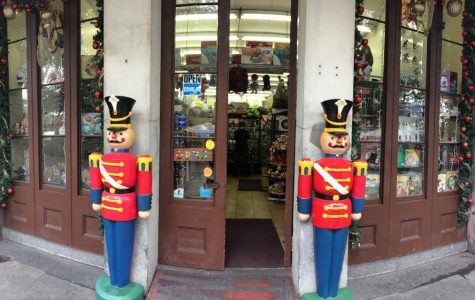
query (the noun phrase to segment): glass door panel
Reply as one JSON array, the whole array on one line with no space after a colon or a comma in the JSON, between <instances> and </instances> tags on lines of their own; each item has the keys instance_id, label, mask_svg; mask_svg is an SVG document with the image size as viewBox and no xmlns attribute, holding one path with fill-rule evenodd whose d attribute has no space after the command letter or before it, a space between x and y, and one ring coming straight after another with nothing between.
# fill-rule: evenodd
<instances>
[{"instance_id":1,"label":"glass door panel","mask_svg":"<svg viewBox=\"0 0 475 300\"><path fill-rule=\"evenodd\" d=\"M410 1L402 0L401 36L400 63L399 119L398 130L397 163L396 194L397 197L404 197L424 194L425 163L426 147L426 113L425 109L427 101L426 96L426 75L427 47L427 37L421 32L426 26L423 21L418 22L410 9Z\"/></svg>"},{"instance_id":2,"label":"glass door panel","mask_svg":"<svg viewBox=\"0 0 475 300\"><path fill-rule=\"evenodd\" d=\"M27 49L26 34L26 20L25 13L20 13L13 19L8 20L7 28L9 41L8 46L9 89L10 111L10 125L15 135L11 141L12 145L11 157L12 161L12 179L18 181L29 181L30 177L29 155L28 108L27 69L27 57L26 53Z\"/></svg>"},{"instance_id":3,"label":"glass door panel","mask_svg":"<svg viewBox=\"0 0 475 300\"><path fill-rule=\"evenodd\" d=\"M40 144L42 156L41 159L41 165L42 183L49 185L62 186L66 186L65 137L66 132L65 125L64 78L64 42L63 23L64 13L63 2L59 0L55 0L51 2L51 18L47 20L42 20L40 26L37 39L38 43L37 60L40 67L41 89L40 102L42 136Z\"/></svg>"},{"instance_id":4,"label":"glass door panel","mask_svg":"<svg viewBox=\"0 0 475 300\"><path fill-rule=\"evenodd\" d=\"M217 47L217 37L218 9L218 5L200 5L198 6L185 6L176 8L175 56L175 70L179 72L188 71L198 73L211 72L216 73Z\"/></svg>"},{"instance_id":5,"label":"glass door panel","mask_svg":"<svg viewBox=\"0 0 475 300\"><path fill-rule=\"evenodd\" d=\"M213 200L213 187L207 186L214 183L215 177L215 161L214 152L216 140L215 135L216 113L216 85L217 79L216 72L218 13L218 5L198 5L194 6L176 7L175 58L175 81L173 121L174 126L173 135L173 155L174 159L173 176L173 198L178 199ZM206 34L202 33L206 27ZM200 31L199 35L194 33Z\"/></svg>"},{"instance_id":6,"label":"glass door panel","mask_svg":"<svg viewBox=\"0 0 475 300\"><path fill-rule=\"evenodd\" d=\"M386 27L385 19L386 9L386 1L382 0L365 1L365 9L357 28L366 44L361 45L361 55L356 61L361 64L361 70L358 71L359 75L355 81L354 96L363 98L361 104L355 107L354 120L361 125L359 134L360 144L359 149L355 147L356 153L353 153L353 158L361 159L368 162L368 171L366 185L366 199L380 199L380 195L382 186L383 159L383 131L385 106L384 89L384 51Z\"/></svg>"},{"instance_id":7,"label":"glass door panel","mask_svg":"<svg viewBox=\"0 0 475 300\"><path fill-rule=\"evenodd\" d=\"M462 82L462 67L459 56L453 53L462 53L462 44L463 40L460 25L462 21L462 14L451 18L444 9L443 14L443 19L444 25L442 33L441 73L440 82L440 97L439 101L440 105L439 120L439 141L437 183L437 192L453 191L457 190L457 181L459 170L459 163L458 158L461 153L459 129L460 128L459 101L462 92L461 88Z\"/></svg>"},{"instance_id":8,"label":"glass door panel","mask_svg":"<svg viewBox=\"0 0 475 300\"><path fill-rule=\"evenodd\" d=\"M93 47L93 38L99 29L96 25L98 15L96 6L90 7L87 2L83 0L81 3L82 18L93 17L93 19L86 19L81 21L80 31L81 35L80 60L80 90L79 94L80 104L80 134L81 138L80 149L80 167L81 189L89 189L90 185L88 159L88 155L94 152L102 152L103 148L103 132L102 128L103 120L101 105L102 99L96 99L95 94L99 85L102 85L102 69L95 57L96 51Z\"/></svg>"}]
</instances>

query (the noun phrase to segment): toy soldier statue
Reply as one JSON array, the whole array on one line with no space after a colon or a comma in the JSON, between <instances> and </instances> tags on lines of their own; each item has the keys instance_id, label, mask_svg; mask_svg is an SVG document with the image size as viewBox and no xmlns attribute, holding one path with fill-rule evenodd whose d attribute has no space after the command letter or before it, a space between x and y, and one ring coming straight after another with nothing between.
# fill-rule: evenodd
<instances>
[{"instance_id":1,"label":"toy soldier statue","mask_svg":"<svg viewBox=\"0 0 475 300\"><path fill-rule=\"evenodd\" d=\"M109 109L110 119L110 125L107 129L107 141L113 151L104 155L95 152L89 156L92 206L94 211L100 211L103 219L110 277L101 276L96 283L96 299L110 299L116 297L123 297L119 299L144 299L144 290L142 286L133 283L129 284L134 239L135 223L137 215L141 218L149 218L151 209L152 161L151 156L145 155L138 157L128 152L134 141L135 136L131 123L132 108L136 101L134 99L122 96L112 96L104 98Z\"/></svg>"},{"instance_id":2,"label":"toy soldier statue","mask_svg":"<svg viewBox=\"0 0 475 300\"><path fill-rule=\"evenodd\" d=\"M350 141L346 127L348 115L353 103L343 99L333 99L322 102L326 127L321 135L320 144L326 157L314 162L305 158L299 162L298 193L297 198L299 217L301 221L307 221L311 214L314 227L314 248L317 282L317 296L313 293L305 294L301 299L353 299L350 290L346 288L338 290L342 266L347 242L349 227L352 219L356 221L360 219L364 201L367 163L360 161L353 162L346 160L343 156L349 145Z\"/></svg>"}]
</instances>

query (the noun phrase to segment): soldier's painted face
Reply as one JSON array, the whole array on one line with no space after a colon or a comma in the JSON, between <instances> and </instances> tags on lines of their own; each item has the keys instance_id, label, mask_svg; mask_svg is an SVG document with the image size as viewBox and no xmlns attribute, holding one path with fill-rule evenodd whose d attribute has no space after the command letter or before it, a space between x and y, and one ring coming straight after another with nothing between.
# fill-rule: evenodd
<instances>
[{"instance_id":1,"label":"soldier's painted face","mask_svg":"<svg viewBox=\"0 0 475 300\"><path fill-rule=\"evenodd\" d=\"M128 129L117 131L107 130L107 141L111 148L116 149L129 149L132 145L135 139L135 134L132 128L128 128Z\"/></svg>"},{"instance_id":2,"label":"soldier's painted face","mask_svg":"<svg viewBox=\"0 0 475 300\"><path fill-rule=\"evenodd\" d=\"M346 152L348 148L349 144L349 135L339 135L336 133L331 133L323 132L321 136L320 143L322 149L325 153L334 154L342 154Z\"/></svg>"}]
</instances>

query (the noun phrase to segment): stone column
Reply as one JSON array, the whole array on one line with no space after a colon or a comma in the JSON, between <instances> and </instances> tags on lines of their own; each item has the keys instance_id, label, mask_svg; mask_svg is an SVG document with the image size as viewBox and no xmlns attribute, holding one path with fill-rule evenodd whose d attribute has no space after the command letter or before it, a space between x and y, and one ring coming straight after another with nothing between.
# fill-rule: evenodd
<instances>
[{"instance_id":1,"label":"stone column","mask_svg":"<svg viewBox=\"0 0 475 300\"><path fill-rule=\"evenodd\" d=\"M139 0L135 1L119 0L106 0L104 6L104 45L105 49L104 78L105 95L121 95L135 98L137 102L133 109L132 124L137 136L134 145L131 150L135 155L149 154L154 158L152 216L146 220L138 219L136 229L134 251L132 264L131 281L141 284L147 291L151 283L157 264L158 250L158 172L160 85L160 77L161 1L155 0Z\"/></svg>"},{"instance_id":2,"label":"stone column","mask_svg":"<svg viewBox=\"0 0 475 300\"><path fill-rule=\"evenodd\" d=\"M321 158L323 154L319 147L320 135L324 127L323 112L320 103L324 100L334 98L343 98L353 100L353 67L355 12L354 2L343 0L328 1L324 0L300 0L299 4L298 59L296 130L296 162L303 156L312 158L313 160ZM311 221L302 224L298 219L295 203L293 226L293 248L292 271L295 285L300 295L317 290L316 289L313 248L313 232ZM346 255L340 282L341 288L347 285L347 253ZM297 183L297 169L294 176ZM297 188L294 188L295 194L296 199ZM351 125L347 126L351 133ZM349 159L350 148L347 155Z\"/></svg>"}]
</instances>

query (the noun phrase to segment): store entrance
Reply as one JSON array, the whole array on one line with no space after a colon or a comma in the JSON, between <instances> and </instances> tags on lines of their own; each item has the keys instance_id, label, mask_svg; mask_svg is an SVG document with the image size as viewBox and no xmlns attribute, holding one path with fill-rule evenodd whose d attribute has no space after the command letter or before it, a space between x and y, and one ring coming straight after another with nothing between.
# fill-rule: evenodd
<instances>
[{"instance_id":1,"label":"store entrance","mask_svg":"<svg viewBox=\"0 0 475 300\"><path fill-rule=\"evenodd\" d=\"M272 268L284 266L286 188L289 99L290 18L290 1L278 1L282 6L278 10L269 2L252 4L237 0L231 0L230 35L245 35L240 31L252 30L252 38L230 39L230 50L232 57L229 61L228 127L227 144L227 187L225 199L226 219L225 268Z\"/></svg>"}]
</instances>

